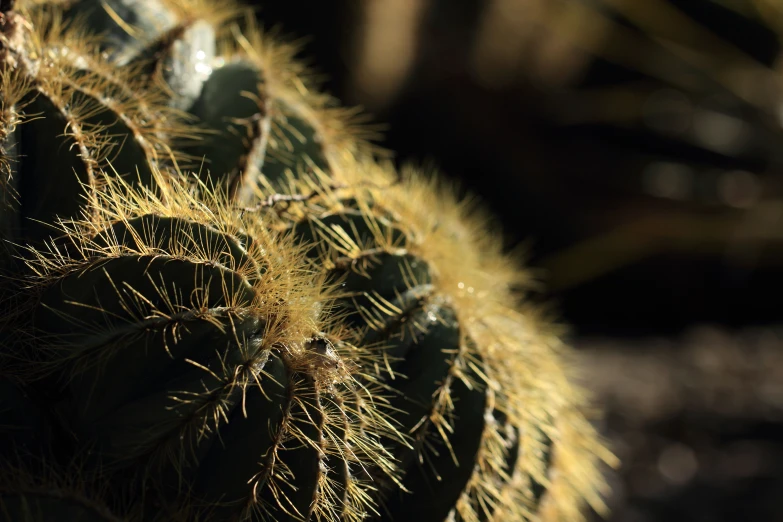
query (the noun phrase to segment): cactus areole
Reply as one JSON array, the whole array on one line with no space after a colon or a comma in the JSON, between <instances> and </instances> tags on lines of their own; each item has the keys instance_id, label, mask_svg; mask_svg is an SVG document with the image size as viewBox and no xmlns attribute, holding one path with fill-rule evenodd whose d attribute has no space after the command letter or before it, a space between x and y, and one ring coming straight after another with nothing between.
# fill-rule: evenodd
<instances>
[{"instance_id":1,"label":"cactus areole","mask_svg":"<svg viewBox=\"0 0 783 522\"><path fill-rule=\"evenodd\" d=\"M377 136L360 115L321 93L310 71L294 58L297 48L261 30L242 6L207 0L77 0L12 2L0 1L0 239L0 443L0 521L488 521L579 520L586 504L601 509L599 463L612 460L583 414L584 398L569 381L558 331L523 299L530 279L518 260L503 254L491 221L437 178L409 167L397 172L371 142Z\"/></svg>"}]
</instances>

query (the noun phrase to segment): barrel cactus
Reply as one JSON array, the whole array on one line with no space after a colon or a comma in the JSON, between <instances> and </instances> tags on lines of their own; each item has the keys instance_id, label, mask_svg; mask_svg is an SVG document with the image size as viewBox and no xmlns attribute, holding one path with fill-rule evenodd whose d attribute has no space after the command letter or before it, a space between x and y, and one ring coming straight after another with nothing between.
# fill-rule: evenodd
<instances>
[{"instance_id":1,"label":"barrel cactus","mask_svg":"<svg viewBox=\"0 0 783 522\"><path fill-rule=\"evenodd\" d=\"M374 134L357 113L324 96L294 56L295 48L263 33L239 6L195 0L70 0L0 5L0 135L2 267L0 404L9 423L0 430L7 471L0 479L0 514L6 520L324 520L578 520L586 503L601 508L599 462L612 460L583 414L584 398L569 381L559 333L518 295L530 281L516 260L504 255L490 221L433 177L385 164L368 140Z\"/></svg>"}]
</instances>

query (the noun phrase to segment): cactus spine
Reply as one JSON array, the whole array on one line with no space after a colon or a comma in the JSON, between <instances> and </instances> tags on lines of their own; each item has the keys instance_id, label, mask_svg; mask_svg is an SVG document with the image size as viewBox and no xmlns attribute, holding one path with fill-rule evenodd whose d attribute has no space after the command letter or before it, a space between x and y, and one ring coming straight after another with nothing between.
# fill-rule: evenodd
<instances>
[{"instance_id":1,"label":"cactus spine","mask_svg":"<svg viewBox=\"0 0 783 522\"><path fill-rule=\"evenodd\" d=\"M78 464L80 487L124 520L577 520L584 500L600 506L597 461L611 459L580 412L582 398L568 381L557 335L511 291L529 282L476 214L439 184L409 170L398 174L375 160L356 115L316 92L289 47L265 36L233 6L222 10L200 1L73 0L56 8L35 2L3 13L0 27L2 187L4 199L1 228L13 255L4 257L2 353L8 377L19 381L47 424L48 443L36 451L15 446L15 456L44 475ZM12 520L27 504L27 492L10 488L4 501ZM41 479L35 492L49 499L55 482Z\"/></svg>"}]
</instances>

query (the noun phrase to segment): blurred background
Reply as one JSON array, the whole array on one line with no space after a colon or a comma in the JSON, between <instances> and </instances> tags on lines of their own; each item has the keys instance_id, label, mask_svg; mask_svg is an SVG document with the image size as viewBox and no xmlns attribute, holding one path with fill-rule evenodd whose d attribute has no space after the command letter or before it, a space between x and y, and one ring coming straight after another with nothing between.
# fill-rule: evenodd
<instances>
[{"instance_id":1,"label":"blurred background","mask_svg":"<svg viewBox=\"0 0 783 522\"><path fill-rule=\"evenodd\" d=\"M563 322L569 324L584 383L608 412L600 427L623 460L622 468L610 474L612 522L695 521L783 521L783 329L780 295L783 290L783 0L272 0L258 1L260 20L293 36L305 36L302 53L324 76L326 89L349 105L361 105L387 126L382 146L395 151L397 160L434 165L484 201L499 216L509 248L523 247L547 289L535 298L555 305Z\"/></svg>"}]
</instances>

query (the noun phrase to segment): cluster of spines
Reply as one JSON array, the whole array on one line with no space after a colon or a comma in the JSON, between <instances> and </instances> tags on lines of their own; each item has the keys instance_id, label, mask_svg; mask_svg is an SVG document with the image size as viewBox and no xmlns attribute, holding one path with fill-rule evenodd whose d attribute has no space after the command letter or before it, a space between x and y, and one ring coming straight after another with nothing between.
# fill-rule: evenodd
<instances>
[{"instance_id":1,"label":"cluster of spines","mask_svg":"<svg viewBox=\"0 0 783 522\"><path fill-rule=\"evenodd\" d=\"M101 170L108 169L143 183L151 183L151 169L181 162L184 158L171 145L179 140L194 137L195 130L184 121L184 115L166 107L164 93L150 88L140 79L137 68L118 69L100 53L97 38L88 34L78 23L66 21L58 10L42 8L12 14L20 20L10 33L2 35L2 98L3 118L0 124L5 156L2 188L5 196L20 202L13 208L21 218L22 229L35 228L37 223L50 223L57 217L77 217L82 203L82 184L97 191ZM44 230L16 232L14 239L22 234L28 238L42 239L51 233ZM63 174L53 182L53 173Z\"/></svg>"},{"instance_id":2,"label":"cluster of spines","mask_svg":"<svg viewBox=\"0 0 783 522\"><path fill-rule=\"evenodd\" d=\"M163 77L162 68L147 61L132 60L119 70L117 56L107 58L97 39L91 38L77 23L65 24L59 12L35 4L21 15L31 25L24 25L24 37L2 43L6 61L14 64L3 69L5 195L29 204L37 198L47 215L32 215L15 208L8 214L49 223L40 234L11 230L4 237L36 240L52 234L65 238L65 243L51 242L28 249L34 260L28 264L41 294L72 277L85 277L90 270L102 271L110 261L130 256L151 262L164 258L211 266L227 262L222 247L188 235L187 226L160 235L156 227L162 220L183 220L224 235L229 222L255 245L271 236L263 226L230 218L230 198L208 197L219 215L210 214L207 203L188 197L189 192L168 184L167 176L181 177L178 171L159 167L182 164L185 157L169 146L177 138L205 135L187 125L187 116L170 108L173 92L152 87L147 72ZM382 436L398 437L393 426L375 408L384 402L369 381L357 387L348 373L339 380L318 378L311 398L292 393L303 412L305 400L321 403L320 394L326 392L317 441L296 433L297 423L286 421L288 428L279 430L280 440L302 438L301 444L316 449L318 462L327 457L344 461L341 481L319 468L310 476L318 478L318 501L311 502L314 517L361 519L372 503L363 469L373 467L392 477L394 472L378 439ZM165 307L150 306L149 297L118 281L110 281L116 301L112 315L122 310L130 321L170 320L187 309L194 318L225 328L241 316L265 313L248 303L233 303L235 296L225 285L221 318L203 312L208 303L189 301L167 289L165 280L152 288ZM62 331L55 344L28 325L14 332L36 347L33 374L62 373L65 367L75 376L93 366L102 367L111 359L111 353L83 354L65 353ZM266 42L252 54L257 82L273 83L275 65L281 66L276 93L302 83L281 63L275 63L274 56L290 58L290 47ZM266 303L286 303L286 323L317 330L309 318L289 316L294 309L311 315L324 306L323 300L285 290L277 299L269 287L254 288ZM47 148L40 138L52 140L69 154L64 166L54 163L29 167L42 177L38 180L10 170L35 151ZM310 354L299 343L276 343L285 347L283 356L290 371L323 376L324 365L308 366L323 356ZM274 275L266 280L281 289L290 275L297 249L282 238L274 238L280 266L267 267ZM16 141L9 141L20 126L39 118L52 129L27 128L30 141L27 151L15 151ZM60 314L75 329L100 331L108 325L84 323L78 313ZM36 185L57 187L59 201L77 204L65 210L53 204L53 199L34 191ZM300 489L281 462L268 477L295 489ZM316 274L292 276L305 282L317 293L324 289ZM111 312L88 299L78 306L95 316ZM341 341L339 351L356 363L361 360L360 351ZM248 265L227 267L247 280L258 267ZM78 171L71 184L81 190L62 191L69 166ZM275 503L285 511L282 489L269 481ZM287 98L304 103L316 101L317 94L304 92ZM212 403L215 424L221 421L223 402L221 398ZM119 162L115 154L127 154L130 148L142 152ZM178 341L177 327L173 323L168 330L173 345ZM42 99L49 104L36 114L29 109ZM245 387L250 383L233 379L224 388ZM157 47L169 37L166 33L152 40L150 47ZM65 8L78 12L79 2L63 2ZM329 112L320 100L306 117L316 117L317 105ZM190 2L179 13L197 14ZM134 192L121 177L138 182ZM164 65L165 50L152 58ZM249 507L250 511L272 509L258 504ZM110 115L106 120L90 123L104 112ZM118 134L111 132L114 125L126 125ZM32 190L14 190L20 181ZM124 230L122 240L117 237L118 227ZM37 295L34 289L26 288L27 295ZM278 133L286 121L277 121ZM185 26L171 28L172 35ZM208 431L206 422L197 431ZM56 215L61 224L52 227ZM106 9L112 19L118 14ZM210 285L195 281L195 287ZM262 42L259 32L252 38Z\"/></svg>"},{"instance_id":3,"label":"cluster of spines","mask_svg":"<svg viewBox=\"0 0 783 522\"><path fill-rule=\"evenodd\" d=\"M453 321L458 325L460 338L454 346L442 342L443 358L450 359L448 371L432 396L430 410L410 432L421 451L418 458L425 467L429 451L455 453L451 447L456 425L463 416L453 393L457 385L485 394L480 443L475 454L458 464L473 468L450 516L463 520L532 520L546 512L545 520L578 520L583 497L599 510L602 505L596 485L601 482L598 461L614 462L612 455L601 448L593 428L582 416L585 399L570 382L557 329L521 302L519 293L534 283L529 273L518 271L519 261L502 254L497 235L485 233L492 224L467 203L459 203L452 191L410 169L398 175L391 167L360 161L332 175L302 173L287 184L289 200L283 211L277 211L282 227L301 232L303 222L316 239L316 264L331 273L370 277L365 286L349 282L344 301L365 328L358 334L363 341L382 340L393 345L408 336L421 336L436 324ZM390 272L396 270L396 289L385 298L376 292ZM375 369L385 378L392 395L395 391L393 360ZM432 480L440 479L438 470L430 470ZM427 268L411 269L411 261ZM410 311L416 307L422 312L417 317Z\"/></svg>"},{"instance_id":4,"label":"cluster of spines","mask_svg":"<svg viewBox=\"0 0 783 522\"><path fill-rule=\"evenodd\" d=\"M141 35L118 20L120 39L134 42L134 55L114 55L77 28L65 30L57 17L40 18L23 56L56 55L66 74L27 74L25 67L3 69L3 149L15 151L12 135L34 116L25 106L29 93L50 77L63 86L58 104L74 113L75 126L66 125L90 174L74 181L90 199L78 209L83 217L72 221L76 208L56 212L65 218L55 230L68 241L31 249L39 290L123 255L170 258L214 266L235 261L233 255L192 235L190 225L170 234L130 224L175 220L256 245L263 242L264 264L278 256L270 281L288 315L285 324L298 324L297 340L277 343L294 383L286 389L305 421L280 432L280 443L300 440L315 453L317 500L301 518L360 520L368 515L385 517L385 506L373 507L377 500L392 504L391 492L404 487L388 449L422 463L443 454L468 476L448 516L465 520L577 519L582 497L599 506L594 486L600 482L593 454L603 452L590 427L577 411L583 400L565 379L557 337L529 312L522 313L511 289L528 284L528 278L485 232L487 225L449 194L420 177L404 173L401 180L388 168L363 160L371 149L361 138L371 135L329 97L317 93L305 69L291 59L296 47L277 43L250 24L227 23L238 11L212 12L207 3L166 1L174 20ZM459 337L446 354L430 354L448 366L444 380L436 382L425 414L410 427L410 439L399 435L394 411L403 402L393 381L401 358L390 355L389 339L377 334L391 318L402 326L397 335L418 340L438 326ZM222 58L211 61L198 98L179 91L166 73L177 39L204 20L216 21ZM366 327L357 332L334 332L343 312L323 306L332 297L318 293L331 285L334 273L369 275L382 255L393 255L400 267L392 300L372 290L342 297L353 301ZM165 309L145 307L144 296L129 290L119 307L164 319L184 309L219 328L230 328L244 316L279 316L279 312L231 302L233 292L224 292L227 312L219 320L200 312L208 303L164 295ZM475 453L461 459L451 446L462 415L455 394L481 401L470 413L481 418ZM293 492L292 471L280 463L269 489L274 507L260 497L246 504L246 513L265 519L278 509L291 513L282 491ZM314 266L298 276L290 273L308 251L277 232L294 230L302 220L311 222L318 252ZM113 155L130 137L142 151L136 156L147 176L127 168ZM119 141L105 124L84 124L106 107L131 130ZM166 167L190 161L203 161L197 198L179 170ZM216 98L204 98L221 85L221 70L247 87ZM203 424L196 432L205 435L226 420L220 399L213 404L212 425ZM244 280L256 278L260 262L229 267ZM20 176L11 169L21 161L6 153L7 195ZM322 226L330 215L349 215L350 227ZM251 378L225 381L226 389L254 387ZM421 313L408 318L399 304L413 300ZM171 147L173 139L202 137L185 147ZM55 355L46 369L63 368L65 361ZM134 71L126 77L115 68L120 61ZM255 295L271 296L268 288L254 288ZM78 10L79 2L65 1L66 8ZM360 235L354 221L370 232ZM104 11L115 22L118 12ZM426 470L439 481L439 470ZM27 339L40 348L41 338ZM102 101L103 88L113 95ZM63 353L55 344L49 354Z\"/></svg>"},{"instance_id":5,"label":"cluster of spines","mask_svg":"<svg viewBox=\"0 0 783 522\"><path fill-rule=\"evenodd\" d=\"M2 34L4 63L0 136L4 150L3 173L3 195L34 191L39 208L49 210L45 215L17 208L26 227L37 221L50 223L55 216L76 217L77 192L81 183L97 184L99 170L109 170L149 185L152 167L191 167L202 172L202 177L228 186L235 199L248 201L260 175L273 179L307 164L328 170L346 156L364 154L372 149L363 138L374 136L371 128L361 125L355 110L340 108L331 97L319 93L308 69L293 59L297 46L278 42L255 26L248 15L244 21L237 16L242 11L231 3L219 10L200 0L162 2L172 18L166 27L147 20L148 34L125 36L147 42L132 59L121 59L105 49L105 41L84 29L84 22L98 11L111 22L118 18L108 5L85 1L64 3L66 16L60 8L37 3L15 15L20 21L11 36ZM205 72L194 90L200 94L189 98L171 89L164 73L173 51L162 45L197 24L205 34L188 42ZM46 177L51 170L67 173L57 183L57 196L47 192ZM215 58L207 43L196 51L196 44L217 39L220 58ZM24 156L32 174L12 173ZM108 32L116 35L133 29L120 25ZM24 233L39 239L47 236L47 230ZM307 158L293 150L305 146L309 148ZM54 153L40 157L35 150L49 149Z\"/></svg>"},{"instance_id":6,"label":"cluster of spines","mask_svg":"<svg viewBox=\"0 0 783 522\"><path fill-rule=\"evenodd\" d=\"M289 516L327 520L362 520L374 506L369 468L395 481L396 471L385 445L391 440L405 441L383 411L386 400L379 386L356 377L360 367L371 364L374 356L344 340L329 313L328 286L320 274L311 272L301 263L302 249L272 230L259 213L242 213L215 192L201 198L182 183L172 184L156 172L157 184L166 200L149 189L134 189L120 178L107 177L96 207L84 219L60 224L75 247L65 255L54 242L48 250L32 249L30 267L35 274L32 310L22 308L19 315L35 317L33 324L23 322L17 334L30 336L32 378L56 376L67 381L66 388L76 397L73 407L102 410L101 402L143 375L153 380L161 376L154 361L183 358L204 374L204 390L169 390L167 408L193 410L187 423L166 442L161 439L149 447L119 446L121 453L102 463L101 471L127 467L127 455L151 453L147 462L133 462L145 472L144 481L172 467L183 478L203 438L219 437L232 409L245 409L249 391L254 390L256 402L272 395L278 381L288 382L283 391L279 422L258 475L243 477L239 468L234 479L253 483L246 507L247 513L274 513L273 504ZM220 352L216 367L191 359L177 346L202 324L235 339L233 352ZM252 300L229 281L196 280L180 294L171 285L172 273L163 278L167 265L177 262L227 270L252 287ZM285 452L309 447L313 470L295 475L286 463ZM164 350L169 354L149 355L147 370L136 367L118 352L129 347L143 351ZM154 421L106 434L108 447L119 445L122 438L158 428ZM141 278L111 265L113 260L147 273L154 291L130 286ZM82 419L71 429L89 441L103 414ZM308 480L313 480L311 497L292 506L285 498L307 489ZM244 325L251 318L250 330L261 326L260 345L252 344ZM74 289L69 280L87 288L74 303ZM269 374L272 358L278 358L281 375ZM219 244L207 235L237 241L234 245ZM107 281L117 294L101 292ZM80 418L76 411L65 411L69 415ZM303 504L313 513L301 513Z\"/></svg>"}]
</instances>

